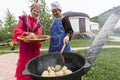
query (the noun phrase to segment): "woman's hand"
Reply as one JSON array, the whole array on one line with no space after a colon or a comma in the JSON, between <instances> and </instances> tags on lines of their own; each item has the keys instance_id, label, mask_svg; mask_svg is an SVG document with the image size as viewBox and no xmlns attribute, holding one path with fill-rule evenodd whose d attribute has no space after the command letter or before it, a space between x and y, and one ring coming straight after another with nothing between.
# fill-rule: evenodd
<instances>
[{"instance_id":1,"label":"woman's hand","mask_svg":"<svg viewBox=\"0 0 120 80\"><path fill-rule=\"evenodd\" d=\"M24 32L25 37L26 36L30 34L32 32Z\"/></svg>"},{"instance_id":2,"label":"woman's hand","mask_svg":"<svg viewBox=\"0 0 120 80\"><path fill-rule=\"evenodd\" d=\"M64 44L67 44L69 41L69 36L68 35L64 37Z\"/></svg>"}]
</instances>

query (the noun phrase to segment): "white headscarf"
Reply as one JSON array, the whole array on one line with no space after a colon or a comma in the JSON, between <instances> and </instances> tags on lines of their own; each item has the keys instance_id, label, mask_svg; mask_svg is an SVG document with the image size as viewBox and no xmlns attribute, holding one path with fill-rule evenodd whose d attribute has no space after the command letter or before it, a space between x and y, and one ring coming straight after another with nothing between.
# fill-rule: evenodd
<instances>
[{"instance_id":1,"label":"white headscarf","mask_svg":"<svg viewBox=\"0 0 120 80\"><path fill-rule=\"evenodd\" d=\"M54 10L52 9L57 9L62 10L62 8L60 4L58 4L60 3L56 1L52 3L51 4L51 9Z\"/></svg>"}]
</instances>

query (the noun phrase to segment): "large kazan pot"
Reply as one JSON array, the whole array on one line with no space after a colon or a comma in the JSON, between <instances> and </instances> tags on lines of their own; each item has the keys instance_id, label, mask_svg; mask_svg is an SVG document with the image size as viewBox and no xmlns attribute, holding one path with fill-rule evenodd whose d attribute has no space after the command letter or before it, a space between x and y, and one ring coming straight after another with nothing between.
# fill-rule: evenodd
<instances>
[{"instance_id":1,"label":"large kazan pot","mask_svg":"<svg viewBox=\"0 0 120 80\"><path fill-rule=\"evenodd\" d=\"M90 65L89 63L88 65L86 59L82 56L78 54L70 52L64 52L63 54L65 61L65 66L66 66L71 70L72 70L73 73L68 75L61 76L55 77L41 77L41 73L45 70L47 70L48 66L50 66L49 61L53 61L51 59L55 60L54 59L56 58L50 56L54 55L52 54L56 55L60 53L55 53L42 55L34 58L29 62L28 63L26 67L26 70L24 72L25 76L26 74L31 76L33 80L81 80L81 76L87 72L84 71L89 71L85 69L89 69Z\"/></svg>"},{"instance_id":2,"label":"large kazan pot","mask_svg":"<svg viewBox=\"0 0 120 80\"><path fill-rule=\"evenodd\" d=\"M28 62L24 71L23 72L24 75L29 75L34 80L82 80L82 76L86 74L90 69L90 68L92 65L97 56L102 48L106 41L113 29L118 20L119 20L120 16L120 12L119 11L115 13L110 16L104 25L99 33L95 38L92 44L88 50L87 51L85 55L86 56L83 56L79 54L71 52L63 52L63 54L65 61L65 66L66 66L71 70L72 70L73 73L67 75L55 77L42 77L41 74L44 70L46 70L49 65L49 61L53 61L49 59L51 59L55 60L55 57L51 58L49 57L53 54L47 54L39 56L38 56L34 58ZM60 53L52 53L56 55Z\"/></svg>"}]
</instances>

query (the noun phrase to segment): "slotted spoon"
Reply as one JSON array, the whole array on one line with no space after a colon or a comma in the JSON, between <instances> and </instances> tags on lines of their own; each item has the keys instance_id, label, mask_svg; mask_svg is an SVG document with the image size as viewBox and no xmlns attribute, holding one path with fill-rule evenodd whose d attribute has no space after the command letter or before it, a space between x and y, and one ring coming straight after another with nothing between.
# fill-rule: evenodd
<instances>
[{"instance_id":1,"label":"slotted spoon","mask_svg":"<svg viewBox=\"0 0 120 80\"><path fill-rule=\"evenodd\" d=\"M61 51L57 53L58 52L52 53L52 54L50 58L50 66L52 70L56 72L61 70L63 67L65 63L64 56L62 54L66 46L66 42L62 47ZM56 70L55 67L58 66L59 64L59 69Z\"/></svg>"}]
</instances>

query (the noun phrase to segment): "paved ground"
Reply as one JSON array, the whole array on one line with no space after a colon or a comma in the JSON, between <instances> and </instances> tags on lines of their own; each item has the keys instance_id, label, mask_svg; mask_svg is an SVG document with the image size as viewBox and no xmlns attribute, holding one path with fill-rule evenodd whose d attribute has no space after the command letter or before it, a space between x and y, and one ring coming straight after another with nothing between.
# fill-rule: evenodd
<instances>
[{"instance_id":1,"label":"paved ground","mask_svg":"<svg viewBox=\"0 0 120 80\"><path fill-rule=\"evenodd\" d=\"M1 55L0 58L0 80L15 80L14 76L15 72L16 64L18 58L18 54L12 53L8 53L10 54ZM116 48L120 48L120 46L115 46L111 45L109 46L105 46L102 48L114 48L112 47ZM83 49L87 49L90 47L81 47L83 48L79 47L81 48L72 48L72 50L77 50L80 49L78 50ZM116 40L114 38L113 41L120 41L120 37L118 37L116 38L115 36ZM46 50L48 49L44 49L42 50ZM111 38L113 38L112 36Z\"/></svg>"},{"instance_id":2,"label":"paved ground","mask_svg":"<svg viewBox=\"0 0 120 80\"><path fill-rule=\"evenodd\" d=\"M0 80L15 80L14 75L16 66L16 62L18 58L18 54L11 53L9 54L1 55L0 58Z\"/></svg>"}]
</instances>

